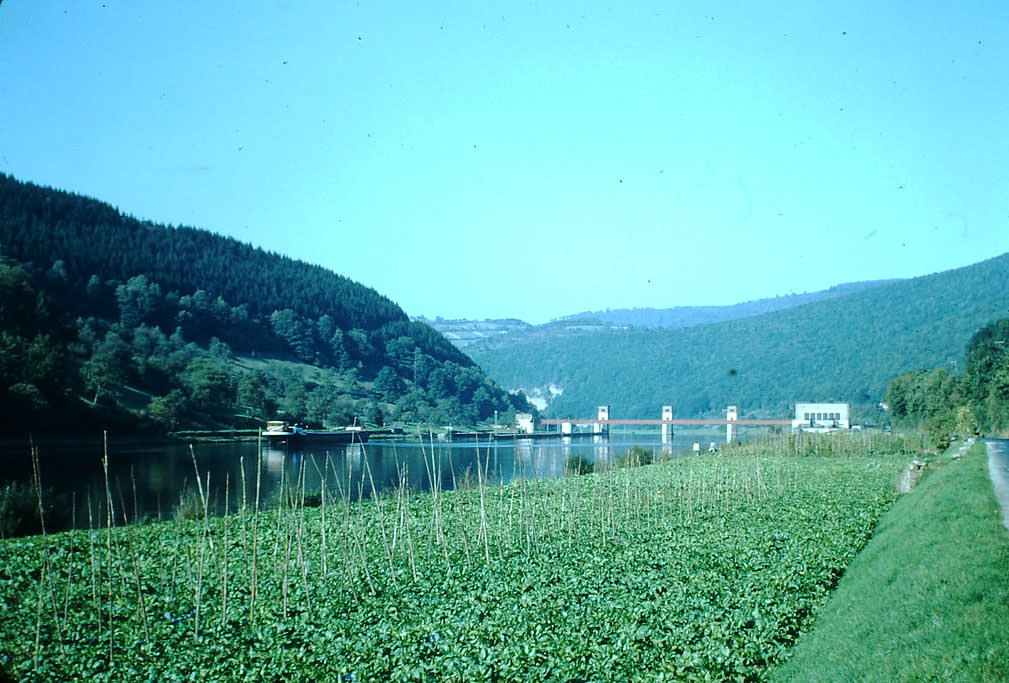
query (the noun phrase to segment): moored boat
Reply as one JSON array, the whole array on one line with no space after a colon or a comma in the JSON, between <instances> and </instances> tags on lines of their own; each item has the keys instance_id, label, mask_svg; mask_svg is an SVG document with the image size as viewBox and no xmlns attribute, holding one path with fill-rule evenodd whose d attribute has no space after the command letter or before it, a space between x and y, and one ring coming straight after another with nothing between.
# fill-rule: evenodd
<instances>
[{"instance_id":1,"label":"moored boat","mask_svg":"<svg viewBox=\"0 0 1009 683\"><path fill-rule=\"evenodd\" d=\"M367 441L369 436L368 431L356 426L325 430L313 429L308 429L300 425L290 423L283 421L276 420L267 422L266 427L260 434L272 444L276 443L299 444L317 444L363 443Z\"/></svg>"}]
</instances>

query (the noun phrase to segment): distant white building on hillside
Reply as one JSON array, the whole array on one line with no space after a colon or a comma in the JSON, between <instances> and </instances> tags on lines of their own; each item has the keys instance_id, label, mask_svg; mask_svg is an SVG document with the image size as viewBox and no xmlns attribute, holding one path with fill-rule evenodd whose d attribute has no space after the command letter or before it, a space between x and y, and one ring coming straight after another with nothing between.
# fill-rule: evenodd
<instances>
[{"instance_id":1,"label":"distant white building on hillside","mask_svg":"<svg viewBox=\"0 0 1009 683\"><path fill-rule=\"evenodd\" d=\"M793 430L813 430L850 429L850 418L849 403L796 403L795 408L795 413L792 423Z\"/></svg>"}]
</instances>

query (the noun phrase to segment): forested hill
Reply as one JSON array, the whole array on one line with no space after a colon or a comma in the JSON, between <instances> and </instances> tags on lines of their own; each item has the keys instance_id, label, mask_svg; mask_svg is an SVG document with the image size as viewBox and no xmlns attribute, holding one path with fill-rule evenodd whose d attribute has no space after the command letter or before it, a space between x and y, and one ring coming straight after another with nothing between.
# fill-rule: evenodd
<instances>
[{"instance_id":1,"label":"forested hill","mask_svg":"<svg viewBox=\"0 0 1009 683\"><path fill-rule=\"evenodd\" d=\"M644 327L684 327L721 322L768 313L876 287L897 280L880 280L840 284L821 291L792 294L719 306L682 306L666 308L648 308L610 309L563 316L561 320L595 319L610 325Z\"/></svg>"},{"instance_id":2,"label":"forested hill","mask_svg":"<svg viewBox=\"0 0 1009 683\"><path fill-rule=\"evenodd\" d=\"M352 420L380 422L390 418L471 423L495 413L526 406L523 398L510 396L485 377L472 361L430 326L410 320L400 307L374 290L328 270L192 227L169 227L131 218L101 201L0 176L0 297L38 299L34 312L6 303L0 325L0 408L45 428L44 414L61 406L79 413L83 402L89 409L172 427L233 423L237 413L252 421L277 414L321 424ZM30 348L47 359L39 367L61 369L35 378L26 368ZM264 357L314 367L320 372L287 369L264 365ZM200 384L212 375L211 366L220 370L213 392ZM244 382L258 385L240 396ZM315 378L301 382L297 374Z\"/></svg>"},{"instance_id":3,"label":"forested hill","mask_svg":"<svg viewBox=\"0 0 1009 683\"><path fill-rule=\"evenodd\" d=\"M662 404L672 403L680 417L720 414L728 404L737 404L747 416L787 416L790 404L801 401L838 400L855 404L864 415L881 401L889 379L914 368L961 364L970 338L980 327L1009 314L1009 254L963 268L901 281L773 313L716 324L679 329L612 329L556 338L541 336L527 340L504 335L466 348L469 353L490 375L505 386L530 390L553 385L556 397L547 410L554 415L590 415L594 405L609 403L613 417L656 417Z\"/></svg>"},{"instance_id":4,"label":"forested hill","mask_svg":"<svg viewBox=\"0 0 1009 683\"><path fill-rule=\"evenodd\" d=\"M251 315L267 315L276 310L290 309L300 316L316 318L328 314L339 328L375 329L388 322L408 320L406 315L397 305L377 292L328 270L247 245L237 240L190 227L169 228L123 215L107 204L71 193L41 187L0 174L0 252L2 256L48 268L58 258L67 277L82 291L91 275L121 281L143 274L167 290L186 293L201 289L213 298L244 304Z\"/></svg>"},{"instance_id":5,"label":"forested hill","mask_svg":"<svg viewBox=\"0 0 1009 683\"><path fill-rule=\"evenodd\" d=\"M503 343L522 343L533 338L558 337L589 332L604 331L612 327L642 327L646 328L685 327L728 321L758 315L835 297L890 283L897 280L879 280L841 284L821 291L754 300L723 306L683 306L659 309L651 308L610 309L564 316L544 324L534 325L515 319L488 319L482 320L417 318L435 328L460 349L498 336Z\"/></svg>"}]
</instances>

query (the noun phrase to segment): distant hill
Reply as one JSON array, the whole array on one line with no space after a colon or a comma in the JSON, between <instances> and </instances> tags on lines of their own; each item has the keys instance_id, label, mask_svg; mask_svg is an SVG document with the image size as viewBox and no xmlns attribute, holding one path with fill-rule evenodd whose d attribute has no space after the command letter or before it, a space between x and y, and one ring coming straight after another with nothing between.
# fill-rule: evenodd
<instances>
[{"instance_id":1,"label":"distant hill","mask_svg":"<svg viewBox=\"0 0 1009 683\"><path fill-rule=\"evenodd\" d=\"M441 318L431 319L420 317L415 320L427 323L440 332L449 340L461 349L490 340L507 344L513 341L549 337L553 338L566 335L607 330L616 327L596 319L584 318L563 319L537 325L533 325L517 319L489 319L480 321L463 319L446 320Z\"/></svg>"},{"instance_id":2,"label":"distant hill","mask_svg":"<svg viewBox=\"0 0 1009 683\"><path fill-rule=\"evenodd\" d=\"M754 300L726 306L685 306L660 309L650 308L612 309L563 316L549 323L533 325L518 319L494 319L476 320L415 317L418 321L427 323L436 329L460 349L494 338L503 343L518 342L525 338L542 338L603 331L612 328L640 327L651 328L674 327L689 327L750 317L868 289L898 281L892 279L841 284L821 291Z\"/></svg>"},{"instance_id":3,"label":"distant hill","mask_svg":"<svg viewBox=\"0 0 1009 683\"><path fill-rule=\"evenodd\" d=\"M460 349L482 340L519 329L525 329L531 327L529 323L516 319L486 319L482 320L454 319L447 319L440 317L430 319L419 316L413 319L427 324L439 331L442 335Z\"/></svg>"},{"instance_id":4,"label":"distant hill","mask_svg":"<svg viewBox=\"0 0 1009 683\"><path fill-rule=\"evenodd\" d=\"M665 327L689 327L738 319L768 313L864 290L898 281L891 279L840 284L825 290L809 293L793 294L720 306L685 306L666 308L636 308L586 312L565 316L560 320L594 319L610 325L658 328Z\"/></svg>"},{"instance_id":5,"label":"distant hill","mask_svg":"<svg viewBox=\"0 0 1009 683\"><path fill-rule=\"evenodd\" d=\"M745 416L786 416L790 405L799 401L837 400L853 403L865 416L881 399L890 379L910 369L961 363L970 338L980 327L1009 314L1009 258L1007 254L968 267L877 286L769 313L720 323L683 328L612 328L553 336L527 332L497 337L468 347L468 352L490 375L505 386L554 397L547 410L554 415L589 416L596 404L609 403L613 417L655 417L663 403L673 403L678 416L718 415L729 404L737 404Z\"/></svg>"},{"instance_id":6,"label":"distant hill","mask_svg":"<svg viewBox=\"0 0 1009 683\"><path fill-rule=\"evenodd\" d=\"M472 360L427 324L409 319L399 306L374 290L331 271L192 227L169 227L135 219L100 201L0 175L0 386L0 405L6 430L66 430L69 421L91 425L97 420L132 427L214 427L256 423L275 415L324 425L356 421L377 424L390 420L472 424L495 414L528 408L523 397L510 396L488 378ZM286 361L321 369L322 374L292 368Z\"/></svg>"}]
</instances>

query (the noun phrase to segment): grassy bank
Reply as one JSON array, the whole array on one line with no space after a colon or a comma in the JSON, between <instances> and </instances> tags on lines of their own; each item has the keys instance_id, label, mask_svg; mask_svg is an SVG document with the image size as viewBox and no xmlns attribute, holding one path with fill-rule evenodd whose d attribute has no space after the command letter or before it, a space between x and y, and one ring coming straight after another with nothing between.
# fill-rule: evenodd
<instances>
[{"instance_id":1,"label":"grassy bank","mask_svg":"<svg viewBox=\"0 0 1009 683\"><path fill-rule=\"evenodd\" d=\"M342 680L623 680L644 678L761 678L777 664L826 601L840 574L867 542L877 522L896 499L892 481L909 457L900 441L867 434L836 437L789 437L707 455L579 476L488 486L480 470L474 488L418 495L409 488L356 504L344 490L308 496L297 481L281 508L262 512L249 501L240 515L68 533L0 541L0 666L21 680L245 679ZM231 482L234 499L254 501L255 482Z\"/></svg>"},{"instance_id":2,"label":"grassy bank","mask_svg":"<svg viewBox=\"0 0 1009 683\"><path fill-rule=\"evenodd\" d=\"M977 444L968 456L955 462L943 457L939 469L927 472L913 492L898 501L882 520L871 542L849 567L832 598L817 621L815 629L799 641L789 662L775 673L775 679L811 681L866 680L930 680L1009 681L1009 541L991 490L983 444Z\"/></svg>"}]
</instances>

